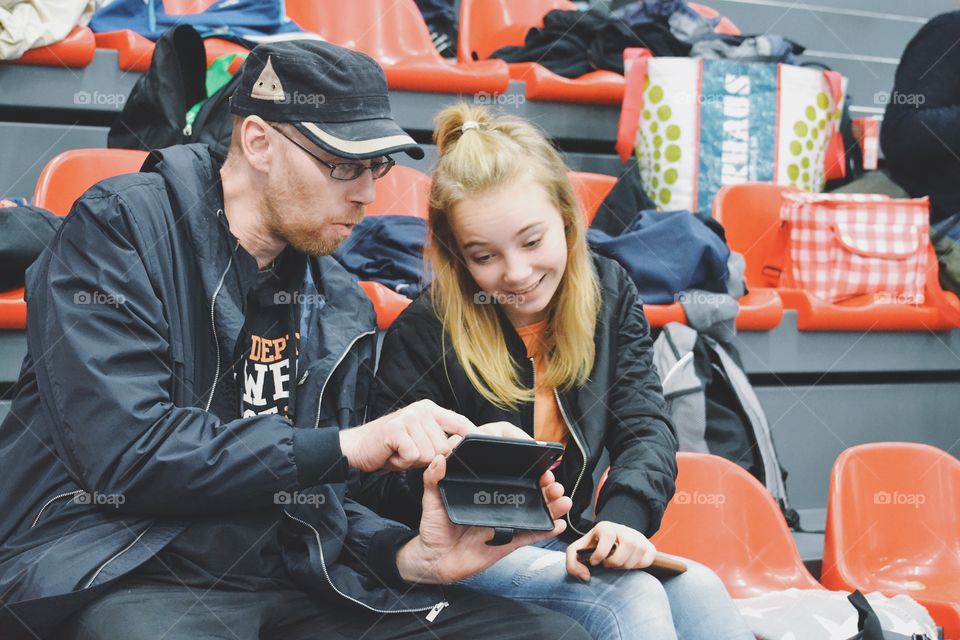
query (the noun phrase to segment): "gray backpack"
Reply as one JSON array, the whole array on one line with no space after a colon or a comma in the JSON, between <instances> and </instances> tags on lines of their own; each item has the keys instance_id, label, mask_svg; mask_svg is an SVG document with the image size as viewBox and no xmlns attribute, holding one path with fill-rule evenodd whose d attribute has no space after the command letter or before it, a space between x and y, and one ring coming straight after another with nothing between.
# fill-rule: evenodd
<instances>
[{"instance_id":1,"label":"gray backpack","mask_svg":"<svg viewBox=\"0 0 960 640\"><path fill-rule=\"evenodd\" d=\"M719 455L743 466L764 484L781 507L790 525L795 528L799 523L795 512L788 507L783 475L762 407L742 368L720 343L684 324L672 322L664 326L654 345L654 361L661 378L665 400L678 434L680 450Z\"/></svg>"}]
</instances>

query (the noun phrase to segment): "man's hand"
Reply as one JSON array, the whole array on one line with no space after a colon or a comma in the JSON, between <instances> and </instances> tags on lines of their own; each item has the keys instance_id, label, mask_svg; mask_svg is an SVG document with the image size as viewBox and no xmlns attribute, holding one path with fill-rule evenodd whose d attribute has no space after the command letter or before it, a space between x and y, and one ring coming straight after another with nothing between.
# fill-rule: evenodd
<instances>
[{"instance_id":1,"label":"man's hand","mask_svg":"<svg viewBox=\"0 0 960 640\"><path fill-rule=\"evenodd\" d=\"M461 436L479 432L477 427L465 417L457 413L440 407L429 400L420 400L402 409L360 426L340 431L341 449L350 466L362 471L371 472L384 468L396 471L426 466L438 455L446 456L459 439L448 440L447 434Z\"/></svg>"},{"instance_id":2,"label":"man's hand","mask_svg":"<svg viewBox=\"0 0 960 640\"><path fill-rule=\"evenodd\" d=\"M655 560L656 548L643 534L627 526L607 521L603 521L598 523L584 536L569 545L566 552L566 567L569 574L587 583L591 577L591 572L587 565L580 563L577 558L577 551L584 548L592 547L596 548L590 559L590 566L601 565L609 569L639 569L647 567ZM616 550L610 555L611 548L616 544Z\"/></svg>"},{"instance_id":3,"label":"man's hand","mask_svg":"<svg viewBox=\"0 0 960 640\"><path fill-rule=\"evenodd\" d=\"M478 426L479 432L488 435L505 438L533 440L533 438L522 429L508 422L503 421L488 423Z\"/></svg>"},{"instance_id":4,"label":"man's hand","mask_svg":"<svg viewBox=\"0 0 960 640\"><path fill-rule=\"evenodd\" d=\"M423 512L418 536L406 543L398 552L397 565L402 579L412 583L442 584L454 582L480 572L518 548L562 533L566 524L561 518L573 507L570 498L563 495L563 487L555 481L552 472L548 471L541 476L540 485L555 523L552 531L516 533L509 544L498 546L487 545L493 534L490 528L457 526L450 522L439 493L438 484L445 474L447 462L443 456L437 456L424 473Z\"/></svg>"}]
</instances>

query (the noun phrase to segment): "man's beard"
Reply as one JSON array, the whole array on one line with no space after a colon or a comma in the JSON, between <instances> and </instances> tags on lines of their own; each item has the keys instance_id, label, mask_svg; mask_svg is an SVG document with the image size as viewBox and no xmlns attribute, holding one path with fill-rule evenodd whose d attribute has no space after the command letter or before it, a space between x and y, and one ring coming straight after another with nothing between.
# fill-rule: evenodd
<instances>
[{"instance_id":1,"label":"man's beard","mask_svg":"<svg viewBox=\"0 0 960 640\"><path fill-rule=\"evenodd\" d=\"M264 213L264 223L270 234L281 239L298 252L311 256L323 256L332 254L341 246L345 239L340 237L333 240L324 237L325 226L321 223L309 224L288 221L280 210L282 206L277 206L278 199L267 194L263 197L261 209ZM293 194L294 200L297 195Z\"/></svg>"}]
</instances>

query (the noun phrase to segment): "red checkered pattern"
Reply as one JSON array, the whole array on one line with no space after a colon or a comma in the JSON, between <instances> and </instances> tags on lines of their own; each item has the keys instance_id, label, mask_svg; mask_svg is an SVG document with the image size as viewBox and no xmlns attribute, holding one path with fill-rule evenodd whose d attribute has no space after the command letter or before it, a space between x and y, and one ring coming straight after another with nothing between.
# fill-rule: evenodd
<instances>
[{"instance_id":1,"label":"red checkered pattern","mask_svg":"<svg viewBox=\"0 0 960 640\"><path fill-rule=\"evenodd\" d=\"M864 294L884 294L888 302L919 305L923 304L929 241L929 199L892 199L882 195L789 193L784 195L780 218L788 222L793 276L797 286L827 301L834 302Z\"/></svg>"}]
</instances>

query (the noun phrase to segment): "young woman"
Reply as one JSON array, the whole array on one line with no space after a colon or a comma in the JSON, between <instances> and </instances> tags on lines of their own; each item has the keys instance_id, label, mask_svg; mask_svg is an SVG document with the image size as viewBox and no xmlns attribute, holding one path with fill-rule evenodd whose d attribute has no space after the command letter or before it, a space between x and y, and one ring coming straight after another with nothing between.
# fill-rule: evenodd
<instances>
[{"instance_id":1,"label":"young woman","mask_svg":"<svg viewBox=\"0 0 960 640\"><path fill-rule=\"evenodd\" d=\"M509 422L536 439L564 443L566 451L554 472L574 502L563 537L521 549L464 583L474 589L540 604L572 616L596 638L704 639L719 640L753 638L716 575L689 560L687 573L661 580L640 569L651 564L656 550L647 538L655 532L675 487L677 440L666 412L658 377L652 366L649 329L633 283L617 263L589 254L580 211L561 159L542 132L521 119L491 115L486 109L462 104L447 108L437 117L435 141L441 155L431 185L428 254L434 278L431 287L398 318L385 337L372 406L377 415L425 397L463 414L476 423ZM413 473L366 476L353 487L360 499L390 518L416 523L423 482ZM610 453L610 471L598 500L596 524L579 515L589 510L595 489L593 479L604 449ZM577 561L576 550L595 546L589 568Z\"/></svg>"}]
</instances>

